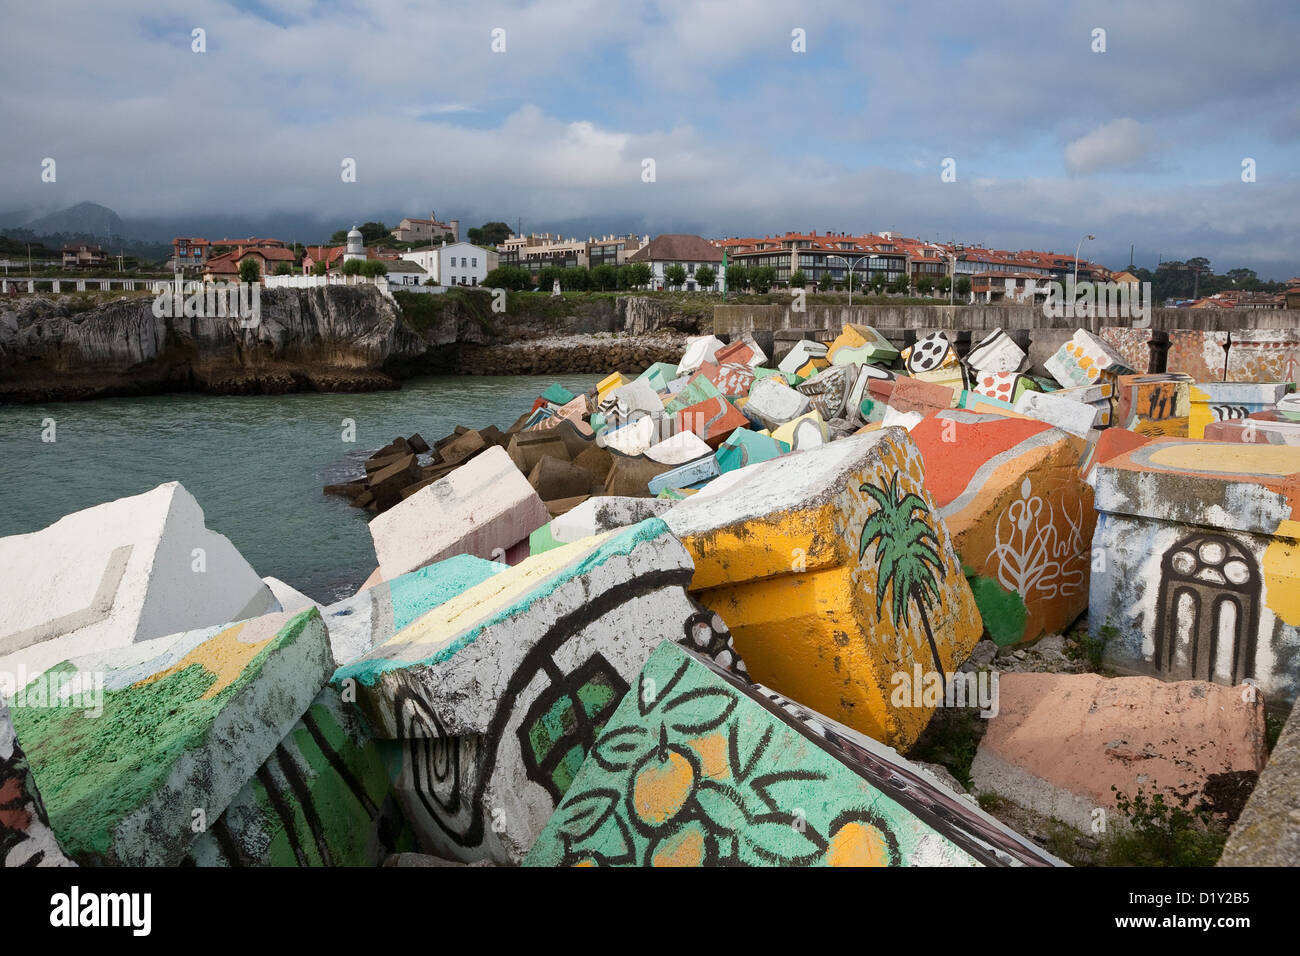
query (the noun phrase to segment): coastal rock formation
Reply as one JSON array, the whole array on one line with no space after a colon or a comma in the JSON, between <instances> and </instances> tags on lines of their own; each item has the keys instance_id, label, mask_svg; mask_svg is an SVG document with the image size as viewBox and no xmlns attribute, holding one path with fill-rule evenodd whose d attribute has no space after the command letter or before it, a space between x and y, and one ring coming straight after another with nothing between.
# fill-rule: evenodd
<instances>
[{"instance_id":1,"label":"coastal rock formation","mask_svg":"<svg viewBox=\"0 0 1300 956\"><path fill-rule=\"evenodd\" d=\"M179 390L231 394L277 394L302 390L363 391L397 387L387 368L419 357L427 347L422 337L404 323L396 306L372 287L340 286L326 289L264 290L260 293L260 317L255 321L236 317L154 316L154 295L127 296L81 312L77 299L25 297L13 308L0 313L0 401L40 402Z\"/></svg>"}]
</instances>

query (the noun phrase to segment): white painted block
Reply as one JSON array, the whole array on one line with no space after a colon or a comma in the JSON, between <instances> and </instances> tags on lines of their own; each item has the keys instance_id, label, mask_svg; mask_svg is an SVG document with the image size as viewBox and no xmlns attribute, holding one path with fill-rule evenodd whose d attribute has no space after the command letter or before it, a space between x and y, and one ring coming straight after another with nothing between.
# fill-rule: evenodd
<instances>
[{"instance_id":1,"label":"white painted block","mask_svg":"<svg viewBox=\"0 0 1300 956\"><path fill-rule=\"evenodd\" d=\"M503 449L495 446L371 520L369 526L384 581L458 554L468 554L492 560L550 520L543 502Z\"/></svg>"},{"instance_id":2,"label":"white painted block","mask_svg":"<svg viewBox=\"0 0 1300 956\"><path fill-rule=\"evenodd\" d=\"M827 357L828 348L827 344L806 340L800 340L778 365L778 370L787 374L793 374L811 359Z\"/></svg>"},{"instance_id":3,"label":"white painted block","mask_svg":"<svg viewBox=\"0 0 1300 956\"><path fill-rule=\"evenodd\" d=\"M0 538L0 578L6 598L0 602L0 671L14 671L20 662L30 677L66 659L196 628L254 617L274 609L275 597L226 537L206 529L201 507L178 482L169 482L140 495L123 498L74 513L37 532Z\"/></svg>"},{"instance_id":4,"label":"white painted block","mask_svg":"<svg viewBox=\"0 0 1300 956\"><path fill-rule=\"evenodd\" d=\"M703 363L712 361L719 349L725 347L725 343L713 335L689 338L687 347L678 366L678 375L688 375L698 370Z\"/></svg>"}]
</instances>

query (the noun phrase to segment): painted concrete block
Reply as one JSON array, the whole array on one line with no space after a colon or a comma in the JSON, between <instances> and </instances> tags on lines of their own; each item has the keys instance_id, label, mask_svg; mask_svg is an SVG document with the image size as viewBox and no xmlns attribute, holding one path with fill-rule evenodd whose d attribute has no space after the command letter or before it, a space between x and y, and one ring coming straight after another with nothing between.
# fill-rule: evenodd
<instances>
[{"instance_id":1,"label":"painted concrete block","mask_svg":"<svg viewBox=\"0 0 1300 956\"><path fill-rule=\"evenodd\" d=\"M328 636L317 609L293 614L277 613L226 626L184 633L81 657L56 666L25 688L25 700L15 697L11 707L12 720L41 788L51 825L67 855L85 865L177 866L195 839L196 811L208 824L215 821L307 709L334 671ZM89 674L102 682L102 713L92 720L76 706L81 679ZM43 689L49 702L41 706L33 696Z\"/></svg>"},{"instance_id":2,"label":"painted concrete block","mask_svg":"<svg viewBox=\"0 0 1300 956\"><path fill-rule=\"evenodd\" d=\"M526 860L527 866L762 866L1043 865L1058 862L926 776L891 749L757 685L741 684L689 651L665 641L656 650L596 741L592 752Z\"/></svg>"},{"instance_id":3,"label":"painted concrete block","mask_svg":"<svg viewBox=\"0 0 1300 956\"><path fill-rule=\"evenodd\" d=\"M773 430L771 438L789 447L791 451L801 451L815 448L830 442L830 433L822 416L815 409Z\"/></svg>"},{"instance_id":4,"label":"painted concrete block","mask_svg":"<svg viewBox=\"0 0 1300 956\"><path fill-rule=\"evenodd\" d=\"M548 523L530 533L528 544L529 550L529 556L534 556L545 552L559 546L562 542L557 541L552 535L552 524Z\"/></svg>"},{"instance_id":5,"label":"painted concrete block","mask_svg":"<svg viewBox=\"0 0 1300 956\"><path fill-rule=\"evenodd\" d=\"M922 415L948 408L954 407L960 391L947 386L923 381L913 377L901 376L894 381L888 399L888 405L899 413L916 412Z\"/></svg>"},{"instance_id":6,"label":"painted concrete block","mask_svg":"<svg viewBox=\"0 0 1300 956\"><path fill-rule=\"evenodd\" d=\"M1157 329L1126 326L1104 326L1099 331L1099 337L1115 350L1135 373L1144 374L1152 372L1152 343L1159 343L1162 348L1168 343L1168 333Z\"/></svg>"},{"instance_id":7,"label":"painted concrete block","mask_svg":"<svg viewBox=\"0 0 1300 956\"><path fill-rule=\"evenodd\" d=\"M1211 441L1225 441L1243 443L1257 443L1281 445L1300 445L1300 422L1259 420L1254 418L1248 418L1244 420L1213 422L1205 427L1204 438Z\"/></svg>"},{"instance_id":8,"label":"painted concrete block","mask_svg":"<svg viewBox=\"0 0 1300 956\"><path fill-rule=\"evenodd\" d=\"M1169 684L1142 677L1107 678L1094 674L1011 673L999 678L999 715L990 721L970 769L976 788L1091 833L1097 807L1117 813L1117 791L1132 799L1140 788L1148 800L1159 794L1169 806L1195 811L1205 800L1207 786L1218 780L1257 773L1265 765L1264 710L1257 699L1247 700L1242 688L1227 688L1192 680Z\"/></svg>"},{"instance_id":9,"label":"painted concrete block","mask_svg":"<svg viewBox=\"0 0 1300 956\"><path fill-rule=\"evenodd\" d=\"M1283 383L1249 383L1195 382L1189 389L1190 402L1188 438L1202 438L1207 425L1215 421L1227 421L1245 419L1256 413L1273 409L1285 398L1287 386Z\"/></svg>"},{"instance_id":10,"label":"painted concrete block","mask_svg":"<svg viewBox=\"0 0 1300 956\"><path fill-rule=\"evenodd\" d=\"M321 613L328 631L334 663L338 667L356 660L409 624L416 618L465 590L508 568L507 564L462 553L387 581L381 581L351 597L322 608Z\"/></svg>"},{"instance_id":11,"label":"painted concrete block","mask_svg":"<svg viewBox=\"0 0 1300 956\"><path fill-rule=\"evenodd\" d=\"M900 356L908 373L912 375L924 372L932 372L945 367L956 366L958 362L956 351L948 335L940 330L928 334L903 350Z\"/></svg>"},{"instance_id":12,"label":"painted concrete block","mask_svg":"<svg viewBox=\"0 0 1300 956\"><path fill-rule=\"evenodd\" d=\"M648 366L635 380L643 380L660 379L664 385L678 376L678 368L675 364L659 362ZM662 385L654 390L661 391Z\"/></svg>"},{"instance_id":13,"label":"painted concrete block","mask_svg":"<svg viewBox=\"0 0 1300 956\"><path fill-rule=\"evenodd\" d=\"M822 418L828 420L839 417L845 412L849 396L857 378L857 366L847 365L829 367L819 372L797 386L797 390L808 397L812 408L818 412Z\"/></svg>"},{"instance_id":14,"label":"painted concrete block","mask_svg":"<svg viewBox=\"0 0 1300 956\"><path fill-rule=\"evenodd\" d=\"M647 483L650 495L657 495L666 488L686 488L695 486L719 476L721 472L715 459L711 453L708 456L693 462L678 466L669 471L654 477Z\"/></svg>"},{"instance_id":15,"label":"painted concrete block","mask_svg":"<svg viewBox=\"0 0 1300 956\"><path fill-rule=\"evenodd\" d=\"M194 840L187 861L199 866L380 866L393 853L414 850L414 840L394 796L385 760L355 708L341 701L338 691L326 687L214 823Z\"/></svg>"},{"instance_id":16,"label":"painted concrete block","mask_svg":"<svg viewBox=\"0 0 1300 956\"><path fill-rule=\"evenodd\" d=\"M1188 374L1198 383L1225 381L1229 333L1225 331L1171 330L1169 334L1169 349L1166 361L1166 371Z\"/></svg>"},{"instance_id":17,"label":"painted concrete block","mask_svg":"<svg viewBox=\"0 0 1300 956\"><path fill-rule=\"evenodd\" d=\"M912 377L917 380L945 386L957 391L963 390L967 383L967 376L963 367L958 364L951 364L934 369L912 373Z\"/></svg>"},{"instance_id":18,"label":"painted concrete block","mask_svg":"<svg viewBox=\"0 0 1300 956\"><path fill-rule=\"evenodd\" d=\"M926 486L952 536L989 635L1000 647L1063 631L1088 607L1092 539L1096 521L1092 490L1078 473L1083 441L1039 421L950 410L928 416L909 433L926 460Z\"/></svg>"},{"instance_id":19,"label":"painted concrete block","mask_svg":"<svg viewBox=\"0 0 1300 956\"><path fill-rule=\"evenodd\" d=\"M677 424L679 428L692 431L705 441L711 449L716 449L735 429L747 426L750 419L725 398L719 396L693 404L679 411L677 417Z\"/></svg>"},{"instance_id":20,"label":"painted concrete block","mask_svg":"<svg viewBox=\"0 0 1300 956\"><path fill-rule=\"evenodd\" d=\"M15 673L21 665L28 677L71 657L265 613L276 606L272 592L226 537L206 528L201 507L178 482L165 483L141 495L127 497L72 513L40 531L0 538L0 575L6 595L22 595L22 600L0 600L0 672Z\"/></svg>"},{"instance_id":21,"label":"painted concrete block","mask_svg":"<svg viewBox=\"0 0 1300 956\"><path fill-rule=\"evenodd\" d=\"M846 324L839 335L830 346L826 355L832 365L859 364L879 364L888 365L898 358L899 350L886 338L872 327L852 324Z\"/></svg>"},{"instance_id":22,"label":"painted concrete block","mask_svg":"<svg viewBox=\"0 0 1300 956\"><path fill-rule=\"evenodd\" d=\"M1101 379L1106 374L1128 374L1132 372L1119 353L1102 339L1080 328L1057 352L1044 363L1048 372L1063 388L1091 384Z\"/></svg>"},{"instance_id":23,"label":"painted concrete block","mask_svg":"<svg viewBox=\"0 0 1300 956\"><path fill-rule=\"evenodd\" d=\"M718 367L711 379L719 394L731 398L747 395L755 380L755 375L753 367L747 364L738 362L728 362Z\"/></svg>"},{"instance_id":24,"label":"painted concrete block","mask_svg":"<svg viewBox=\"0 0 1300 956\"><path fill-rule=\"evenodd\" d=\"M671 507L671 503L653 498L598 496L590 499L551 522L552 533L557 543L570 543L600 533L630 526L647 519L660 516Z\"/></svg>"},{"instance_id":25,"label":"painted concrete block","mask_svg":"<svg viewBox=\"0 0 1300 956\"><path fill-rule=\"evenodd\" d=\"M871 395L869 386L872 381L893 382L895 378L894 373L878 366L864 364L851 366L857 370L854 382L850 389L846 405L846 416L852 424L865 424L871 421L879 421L883 416L884 401L880 401Z\"/></svg>"},{"instance_id":26,"label":"painted concrete block","mask_svg":"<svg viewBox=\"0 0 1300 956\"><path fill-rule=\"evenodd\" d=\"M0 868L35 867L66 867L75 865L63 852L51 828L39 790L13 726L4 693L0 693Z\"/></svg>"},{"instance_id":27,"label":"painted concrete block","mask_svg":"<svg viewBox=\"0 0 1300 956\"><path fill-rule=\"evenodd\" d=\"M311 598L284 582L274 577L266 576L261 579L269 588L275 600L275 605L272 610L295 612L306 609L317 604Z\"/></svg>"},{"instance_id":28,"label":"painted concrete block","mask_svg":"<svg viewBox=\"0 0 1300 956\"><path fill-rule=\"evenodd\" d=\"M597 403L603 402L615 390L631 382L621 372L614 372L599 382L596 387L597 395Z\"/></svg>"},{"instance_id":29,"label":"painted concrete block","mask_svg":"<svg viewBox=\"0 0 1300 956\"><path fill-rule=\"evenodd\" d=\"M1190 390L1192 383L1190 377L1177 373L1148 375L1120 375L1116 383L1116 423L1121 427L1149 436L1188 437L1190 410Z\"/></svg>"},{"instance_id":30,"label":"painted concrete block","mask_svg":"<svg viewBox=\"0 0 1300 956\"><path fill-rule=\"evenodd\" d=\"M706 362L715 363L716 353L726 345L721 340L711 335L688 338L687 347L677 368L677 375L685 375L695 372Z\"/></svg>"},{"instance_id":31,"label":"painted concrete block","mask_svg":"<svg viewBox=\"0 0 1300 956\"><path fill-rule=\"evenodd\" d=\"M572 401L576 396L570 391L557 383L553 383L541 394L541 398L550 403L557 406L562 406Z\"/></svg>"},{"instance_id":32,"label":"painted concrete block","mask_svg":"<svg viewBox=\"0 0 1300 956\"><path fill-rule=\"evenodd\" d=\"M1106 662L1119 673L1154 675L1163 680L1196 679L1231 685L1252 677L1271 708L1295 701L1300 677L1300 525L1293 517L1300 498L1300 447L1162 438L1112 458L1094 469L1095 504L1099 517L1093 547L1105 561L1093 563L1089 619L1095 632L1108 623L1117 633L1106 645Z\"/></svg>"},{"instance_id":33,"label":"painted concrete block","mask_svg":"<svg viewBox=\"0 0 1300 956\"><path fill-rule=\"evenodd\" d=\"M796 381L791 384L798 384L803 382L812 378L822 371L827 369L831 366L825 358L811 358L806 363L796 370L795 375Z\"/></svg>"},{"instance_id":34,"label":"painted concrete block","mask_svg":"<svg viewBox=\"0 0 1300 956\"><path fill-rule=\"evenodd\" d=\"M825 359L828 353L828 347L822 343L806 339L798 341L777 366L779 371L788 374L795 373L812 359Z\"/></svg>"},{"instance_id":35,"label":"painted concrete block","mask_svg":"<svg viewBox=\"0 0 1300 956\"><path fill-rule=\"evenodd\" d=\"M984 396L1005 402L1012 406L1027 391L1043 391L1036 381L1027 375L1012 371L1010 372L983 372L972 376L972 390Z\"/></svg>"},{"instance_id":36,"label":"painted concrete block","mask_svg":"<svg viewBox=\"0 0 1300 956\"><path fill-rule=\"evenodd\" d=\"M752 356L748 361L750 365L755 367L764 365L768 362L768 357L762 347L760 346L751 333L746 332L742 334L741 339L749 348Z\"/></svg>"},{"instance_id":37,"label":"painted concrete block","mask_svg":"<svg viewBox=\"0 0 1300 956\"><path fill-rule=\"evenodd\" d=\"M714 398L720 397L722 393L713 383L705 372L700 372L693 375L685 387L674 394L670 401L664 402L664 412L668 415L674 415L684 408Z\"/></svg>"},{"instance_id":38,"label":"painted concrete block","mask_svg":"<svg viewBox=\"0 0 1300 956\"><path fill-rule=\"evenodd\" d=\"M1293 382L1300 379L1300 329L1244 329L1231 332L1227 357L1226 380L1232 382Z\"/></svg>"},{"instance_id":39,"label":"painted concrete block","mask_svg":"<svg viewBox=\"0 0 1300 956\"><path fill-rule=\"evenodd\" d=\"M711 454L712 450L706 442L692 431L684 430L650 447L645 453L646 457L659 463L676 466L695 460L705 455Z\"/></svg>"},{"instance_id":40,"label":"painted concrete block","mask_svg":"<svg viewBox=\"0 0 1300 956\"><path fill-rule=\"evenodd\" d=\"M790 447L768 435L762 435L747 428L737 428L719 447L715 455L721 473L727 473L754 463L770 460L788 452Z\"/></svg>"},{"instance_id":41,"label":"painted concrete block","mask_svg":"<svg viewBox=\"0 0 1300 956\"><path fill-rule=\"evenodd\" d=\"M1054 393L1048 393L1027 391L1023 393L1013 407L1016 412L1047 423L1078 437L1087 438L1091 430L1098 426L1102 411L1094 406L1058 396Z\"/></svg>"},{"instance_id":42,"label":"painted concrete block","mask_svg":"<svg viewBox=\"0 0 1300 956\"><path fill-rule=\"evenodd\" d=\"M913 665L947 674L965 660L982 632L978 612L949 534L925 486L921 454L902 430L889 429L848 438L729 473L664 516L696 561L692 592L727 621L754 677L782 693L893 746L907 747L930 720L931 709L891 703L891 682L897 672L912 673ZM709 493L724 481L729 484L717 494Z\"/></svg>"},{"instance_id":43,"label":"painted concrete block","mask_svg":"<svg viewBox=\"0 0 1300 956\"><path fill-rule=\"evenodd\" d=\"M690 641L728 666L740 668L722 622L690 601L684 589L693 571L690 556L658 518L576 542L532 558L466 591L413 623L360 661L338 670L334 684L355 687L358 704L377 736L402 741L403 759L396 787L404 810L425 850L448 859L517 862L527 852L576 775L583 758L656 644L665 639Z\"/></svg>"},{"instance_id":44,"label":"painted concrete block","mask_svg":"<svg viewBox=\"0 0 1300 956\"><path fill-rule=\"evenodd\" d=\"M1027 353L1005 332L999 327L972 346L965 359L967 365L975 371L985 373L1009 373L1019 371L1025 360Z\"/></svg>"},{"instance_id":45,"label":"painted concrete block","mask_svg":"<svg viewBox=\"0 0 1300 956\"><path fill-rule=\"evenodd\" d=\"M448 475L440 479L370 521L369 526L384 581L458 554L467 554L489 559L527 539L530 533L550 520L544 503L504 450L494 446Z\"/></svg>"},{"instance_id":46,"label":"painted concrete block","mask_svg":"<svg viewBox=\"0 0 1300 956\"><path fill-rule=\"evenodd\" d=\"M662 419L658 419L647 414L638 413L642 416L615 428L606 428L597 438L597 445L627 456L642 456L662 438Z\"/></svg>"},{"instance_id":47,"label":"painted concrete block","mask_svg":"<svg viewBox=\"0 0 1300 956\"><path fill-rule=\"evenodd\" d=\"M556 428L566 421L574 423L577 427L582 428L585 424L583 420L591 411L586 394L575 397L569 402L561 406L552 407L550 416L528 427L532 430L544 430Z\"/></svg>"}]
</instances>

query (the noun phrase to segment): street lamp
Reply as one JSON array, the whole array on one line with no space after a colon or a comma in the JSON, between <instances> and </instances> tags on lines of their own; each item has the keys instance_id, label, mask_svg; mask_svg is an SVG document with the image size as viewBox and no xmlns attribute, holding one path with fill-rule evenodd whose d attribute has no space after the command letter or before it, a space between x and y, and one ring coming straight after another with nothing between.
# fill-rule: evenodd
<instances>
[{"instance_id":1,"label":"street lamp","mask_svg":"<svg viewBox=\"0 0 1300 956\"><path fill-rule=\"evenodd\" d=\"M849 292L849 297L848 304L851 308L852 302L852 275L858 264L869 259L870 255L865 255L858 258L850 265L849 260L842 256L834 254L828 254L827 259L837 258L844 262L848 266Z\"/></svg>"},{"instance_id":2,"label":"street lamp","mask_svg":"<svg viewBox=\"0 0 1300 956\"><path fill-rule=\"evenodd\" d=\"M958 253L964 251L964 244L954 244L952 251L947 255L952 265L950 279L950 307L955 304L956 265Z\"/></svg>"},{"instance_id":3,"label":"street lamp","mask_svg":"<svg viewBox=\"0 0 1300 956\"><path fill-rule=\"evenodd\" d=\"M1088 241L1095 240L1096 236L1092 234L1088 234L1079 240L1079 242L1076 247L1076 251L1074 261L1073 285L1077 288L1077 278L1079 253L1083 241Z\"/></svg>"}]
</instances>

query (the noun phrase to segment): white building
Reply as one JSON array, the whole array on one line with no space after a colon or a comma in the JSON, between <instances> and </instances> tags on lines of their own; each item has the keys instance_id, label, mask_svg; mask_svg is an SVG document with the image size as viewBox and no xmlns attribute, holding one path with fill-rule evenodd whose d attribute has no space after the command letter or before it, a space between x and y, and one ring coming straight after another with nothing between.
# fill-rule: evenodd
<instances>
[{"instance_id":1,"label":"white building","mask_svg":"<svg viewBox=\"0 0 1300 956\"><path fill-rule=\"evenodd\" d=\"M687 234L664 234L655 238L627 257L627 263L643 262L649 265L652 274L651 289L662 290L670 287L665 270L674 265L681 266L685 273L685 280L681 287L687 291L722 291L722 251L701 237ZM706 286L700 284L694 277L699 266L707 266L714 271L714 281Z\"/></svg>"},{"instance_id":2,"label":"white building","mask_svg":"<svg viewBox=\"0 0 1300 956\"><path fill-rule=\"evenodd\" d=\"M487 274L498 265L498 256L496 252L467 242L455 242L411 251L403 254L401 258L420 266L437 285L481 286Z\"/></svg>"}]
</instances>

